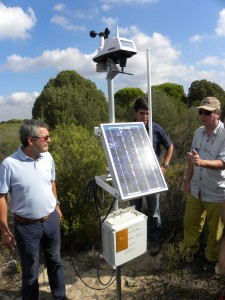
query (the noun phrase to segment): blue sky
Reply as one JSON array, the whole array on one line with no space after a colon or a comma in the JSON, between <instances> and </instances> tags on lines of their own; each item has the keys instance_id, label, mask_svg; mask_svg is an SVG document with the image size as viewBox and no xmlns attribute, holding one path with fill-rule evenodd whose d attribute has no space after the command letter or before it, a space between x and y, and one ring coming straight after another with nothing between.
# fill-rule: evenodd
<instances>
[{"instance_id":1,"label":"blue sky","mask_svg":"<svg viewBox=\"0 0 225 300\"><path fill-rule=\"evenodd\" d=\"M107 95L107 86L106 73L98 73L94 70L96 66L92 59L97 53L100 41L99 37L91 38L89 34L91 30L102 31L106 28L110 29L110 37L114 37L118 25L120 37L129 38L135 43L138 53L128 60L125 72L131 72L133 76L118 74L114 80L114 92L124 87L138 87L147 92L147 73L146 50L150 48L151 56L151 79L152 85L168 82L181 84L187 93L192 81L204 79L217 83L225 90L225 0L105 0L76 0L72 1L34 0L10 0L0 2L0 122L15 118L19 119L30 118L33 105L36 97L40 94L50 78L54 78L61 70L74 70L84 77L91 80Z\"/></svg>"}]
</instances>

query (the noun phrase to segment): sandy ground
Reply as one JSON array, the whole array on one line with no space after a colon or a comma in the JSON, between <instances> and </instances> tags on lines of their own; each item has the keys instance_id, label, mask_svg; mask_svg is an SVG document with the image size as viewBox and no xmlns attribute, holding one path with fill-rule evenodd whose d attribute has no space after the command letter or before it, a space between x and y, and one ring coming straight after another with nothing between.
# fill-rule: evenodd
<instances>
[{"instance_id":1,"label":"sandy ground","mask_svg":"<svg viewBox=\"0 0 225 300\"><path fill-rule=\"evenodd\" d=\"M98 261L97 258L90 253L77 256L72 258L68 256L63 258L64 264L67 295L70 300L92 300L96 299L101 300L105 299L109 300L124 299L126 300L137 299L137 295L139 291L146 288L146 278L154 277L154 280L157 280L157 272L163 268L163 259L161 253L154 257L147 252L146 253L126 263L120 267L121 277L116 277L116 272L114 272L112 267L102 258L99 259L99 268L97 268ZM50 292L46 269L42 265L41 267L39 279L40 289L40 300L48 300L53 299ZM16 284L15 282L15 290L17 285L17 291L9 291L6 286L0 288L0 300L17 300L21 299L19 290L21 285L20 278ZM121 283L116 278L121 278ZM107 285L108 282L112 282L113 284ZM150 299L146 294L146 298L141 299Z\"/></svg>"},{"instance_id":2,"label":"sandy ground","mask_svg":"<svg viewBox=\"0 0 225 300\"><path fill-rule=\"evenodd\" d=\"M121 295L122 299L133 299L132 295L138 291L144 283L144 278L152 273L155 274L162 266L162 255L158 255L153 257L146 253L120 267L121 274L121 284L118 285L121 287L121 294L119 293L119 288L117 288L117 282L120 282L116 280L116 272L113 271L113 268L106 263L104 259L100 259L99 271L97 272L96 260L93 260L93 256L84 255L83 260L81 256L80 256L71 260L69 256L64 259L64 263L66 278L66 282L67 296L72 300L83 300L104 299L111 300L116 299ZM51 299L49 287L47 283L47 277L46 270L40 275L41 291L41 299L46 300ZM74 266L75 268L81 278L79 278L75 271ZM108 282L112 282L112 284L105 286Z\"/></svg>"}]
</instances>

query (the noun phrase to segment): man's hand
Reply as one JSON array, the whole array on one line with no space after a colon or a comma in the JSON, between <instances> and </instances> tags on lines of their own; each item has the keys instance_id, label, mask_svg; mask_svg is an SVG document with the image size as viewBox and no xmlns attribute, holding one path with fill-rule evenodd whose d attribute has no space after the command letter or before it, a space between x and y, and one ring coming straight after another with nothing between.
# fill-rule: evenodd
<instances>
[{"instance_id":1,"label":"man's hand","mask_svg":"<svg viewBox=\"0 0 225 300\"><path fill-rule=\"evenodd\" d=\"M59 216L59 222L61 222L62 221L63 215L62 213L59 205L57 205L56 208L56 210Z\"/></svg>"},{"instance_id":2,"label":"man's hand","mask_svg":"<svg viewBox=\"0 0 225 300\"><path fill-rule=\"evenodd\" d=\"M187 157L189 161L192 165L199 166L201 166L201 160L196 150L194 149L192 149L192 152L187 152Z\"/></svg>"},{"instance_id":3,"label":"man's hand","mask_svg":"<svg viewBox=\"0 0 225 300\"><path fill-rule=\"evenodd\" d=\"M10 231L3 231L1 234L1 238L3 245L11 251L13 251L16 245L16 241L15 241L14 237Z\"/></svg>"},{"instance_id":4,"label":"man's hand","mask_svg":"<svg viewBox=\"0 0 225 300\"><path fill-rule=\"evenodd\" d=\"M167 170L165 167L161 166L161 170L163 174L165 174Z\"/></svg>"}]
</instances>

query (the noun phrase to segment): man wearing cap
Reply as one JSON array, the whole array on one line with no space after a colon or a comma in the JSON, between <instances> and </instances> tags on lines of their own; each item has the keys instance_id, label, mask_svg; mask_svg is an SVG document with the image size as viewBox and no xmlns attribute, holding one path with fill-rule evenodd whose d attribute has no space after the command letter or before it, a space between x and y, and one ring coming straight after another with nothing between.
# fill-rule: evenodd
<instances>
[{"instance_id":1,"label":"man wearing cap","mask_svg":"<svg viewBox=\"0 0 225 300\"><path fill-rule=\"evenodd\" d=\"M221 113L219 100L214 97L206 97L197 108L202 126L197 129L194 134L191 151L187 152L188 166L185 183L185 192L188 196L185 209L184 220L184 242L190 253L196 259L200 253L199 244L199 240L206 218L209 231L208 235L207 244L204 250L204 260L203 269L207 271L213 271L217 262L220 243L223 231L223 224L221 219L222 205L225 199L225 132L223 123L220 120Z\"/></svg>"}]
</instances>

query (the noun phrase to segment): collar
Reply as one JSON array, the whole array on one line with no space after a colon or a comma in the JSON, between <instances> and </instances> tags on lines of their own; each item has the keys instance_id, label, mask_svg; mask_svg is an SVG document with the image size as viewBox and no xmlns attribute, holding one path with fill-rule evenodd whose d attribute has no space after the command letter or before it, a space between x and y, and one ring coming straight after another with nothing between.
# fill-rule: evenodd
<instances>
[{"instance_id":1,"label":"collar","mask_svg":"<svg viewBox=\"0 0 225 300\"><path fill-rule=\"evenodd\" d=\"M219 135L222 131L223 129L224 131L224 125L219 119L219 123L218 124L213 131L211 136L214 135ZM203 133L206 134L206 131L204 126L203 129Z\"/></svg>"},{"instance_id":2,"label":"collar","mask_svg":"<svg viewBox=\"0 0 225 300\"><path fill-rule=\"evenodd\" d=\"M17 151L17 154L21 160L26 161L34 161L34 159L26 155L22 149L22 147L19 147ZM41 153L36 160L43 158L43 154Z\"/></svg>"}]
</instances>

